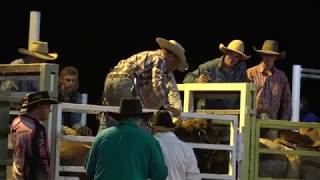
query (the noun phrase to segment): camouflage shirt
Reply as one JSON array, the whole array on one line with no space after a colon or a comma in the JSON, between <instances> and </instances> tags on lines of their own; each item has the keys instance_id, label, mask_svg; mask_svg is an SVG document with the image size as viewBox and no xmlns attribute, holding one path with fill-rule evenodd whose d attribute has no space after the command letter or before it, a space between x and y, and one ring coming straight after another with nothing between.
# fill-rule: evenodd
<instances>
[{"instance_id":1,"label":"camouflage shirt","mask_svg":"<svg viewBox=\"0 0 320 180\"><path fill-rule=\"evenodd\" d=\"M166 107L174 107L181 110L181 104L180 95L178 91L175 79L172 73L166 73L166 62L164 59L164 55L163 51L159 49L154 51L147 51L141 52L132 56L127 59L121 60L109 74L129 74L135 81L137 95L140 96L143 103L146 108L157 108L161 105L164 105Z\"/></svg>"}]
</instances>

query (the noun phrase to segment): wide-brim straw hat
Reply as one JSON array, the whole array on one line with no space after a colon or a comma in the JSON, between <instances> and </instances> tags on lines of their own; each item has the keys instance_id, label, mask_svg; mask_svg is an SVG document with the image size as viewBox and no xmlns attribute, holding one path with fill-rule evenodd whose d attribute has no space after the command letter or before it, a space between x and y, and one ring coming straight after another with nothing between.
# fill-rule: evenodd
<instances>
[{"instance_id":1,"label":"wide-brim straw hat","mask_svg":"<svg viewBox=\"0 0 320 180\"><path fill-rule=\"evenodd\" d=\"M158 37L157 39L156 37L156 41L160 47L161 48L166 49L170 51L176 55L179 59L179 64L177 68L178 70L182 72L187 70L188 68L188 64L186 60L185 51L185 50L182 45L177 42L178 41L173 40L169 40L162 38Z\"/></svg>"},{"instance_id":2,"label":"wide-brim straw hat","mask_svg":"<svg viewBox=\"0 0 320 180\"><path fill-rule=\"evenodd\" d=\"M277 41L273 40L265 40L264 42L261 50L257 50L254 46L253 48L257 53L261 55L265 54L270 55L277 55L278 57L278 59L284 59L286 56L286 52L284 51L280 52L279 49L279 45Z\"/></svg>"},{"instance_id":3,"label":"wide-brim straw hat","mask_svg":"<svg viewBox=\"0 0 320 180\"><path fill-rule=\"evenodd\" d=\"M225 44L220 43L219 45L219 49L225 54L227 54L227 51L232 51L241 55L241 60L246 60L250 58L251 57L245 54L244 53L244 43L240 40L234 40L230 42L227 47L225 46L223 45Z\"/></svg>"},{"instance_id":4,"label":"wide-brim straw hat","mask_svg":"<svg viewBox=\"0 0 320 180\"><path fill-rule=\"evenodd\" d=\"M18 51L19 53L35 57L46 60L56 60L58 56L58 54L56 53L49 53L48 44L47 42L37 41L32 41L29 49L21 48L18 49Z\"/></svg>"}]
</instances>

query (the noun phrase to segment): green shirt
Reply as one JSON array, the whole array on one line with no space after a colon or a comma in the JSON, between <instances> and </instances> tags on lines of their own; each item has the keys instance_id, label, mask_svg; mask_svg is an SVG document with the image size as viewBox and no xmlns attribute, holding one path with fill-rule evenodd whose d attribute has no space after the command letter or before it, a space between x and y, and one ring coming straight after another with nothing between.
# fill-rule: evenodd
<instances>
[{"instance_id":1,"label":"green shirt","mask_svg":"<svg viewBox=\"0 0 320 180\"><path fill-rule=\"evenodd\" d=\"M184 79L183 83L197 83L198 79L201 74L205 75L209 80L209 82L247 82L247 76L246 72L247 68L245 62L240 60L233 68L233 70L229 73L225 72L223 69L223 58L226 56L221 56L221 57L211 60L203 64L199 65L198 69L194 70L194 71L187 74Z\"/></svg>"},{"instance_id":2,"label":"green shirt","mask_svg":"<svg viewBox=\"0 0 320 180\"><path fill-rule=\"evenodd\" d=\"M223 68L223 60L225 56L221 56L221 57L211 60L202 64L194 71L187 74L184 79L183 83L198 83L198 79L201 74L205 75L208 79L210 83L225 82L223 83L236 82L247 82L247 75L246 73L247 67L244 61L241 60L235 65L230 73L225 72ZM240 99L206 99L202 98L197 101L197 109L228 109L226 108L238 109L240 106Z\"/></svg>"},{"instance_id":3,"label":"green shirt","mask_svg":"<svg viewBox=\"0 0 320 180\"><path fill-rule=\"evenodd\" d=\"M141 129L132 121L122 121L119 125L104 130L98 134L95 142L94 142L85 162L85 166L89 179L102 180L145 180L150 177L153 180L162 180L166 179L168 172L160 146L157 140L150 134Z\"/></svg>"}]
</instances>

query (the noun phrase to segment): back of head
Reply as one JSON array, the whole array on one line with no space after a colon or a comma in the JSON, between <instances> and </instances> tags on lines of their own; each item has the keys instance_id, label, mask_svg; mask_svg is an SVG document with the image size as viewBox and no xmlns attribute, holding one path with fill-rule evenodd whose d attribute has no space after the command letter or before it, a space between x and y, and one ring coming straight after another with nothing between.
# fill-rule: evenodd
<instances>
[{"instance_id":1,"label":"back of head","mask_svg":"<svg viewBox=\"0 0 320 180\"><path fill-rule=\"evenodd\" d=\"M157 132L161 132L174 131L172 130L176 127L175 126L172 121L172 118L169 112L162 106L161 106L158 111L155 112L153 118L153 120L151 124L153 129Z\"/></svg>"},{"instance_id":2,"label":"back of head","mask_svg":"<svg viewBox=\"0 0 320 180\"><path fill-rule=\"evenodd\" d=\"M109 112L109 115L113 118L119 121L120 120L138 120L147 118L151 116L152 114L152 112L143 112L142 110L143 106L139 98L122 98L120 102L119 112Z\"/></svg>"}]
</instances>

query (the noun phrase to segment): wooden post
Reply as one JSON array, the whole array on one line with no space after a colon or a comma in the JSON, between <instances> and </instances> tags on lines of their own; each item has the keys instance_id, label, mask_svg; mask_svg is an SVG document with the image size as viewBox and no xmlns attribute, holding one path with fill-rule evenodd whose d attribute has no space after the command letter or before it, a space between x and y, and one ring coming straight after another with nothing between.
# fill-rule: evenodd
<instances>
[{"instance_id":1,"label":"wooden post","mask_svg":"<svg viewBox=\"0 0 320 180\"><path fill-rule=\"evenodd\" d=\"M31 11L30 14L29 32L28 47L30 50L31 41L39 41L40 39L40 21L41 13L37 11Z\"/></svg>"}]
</instances>

